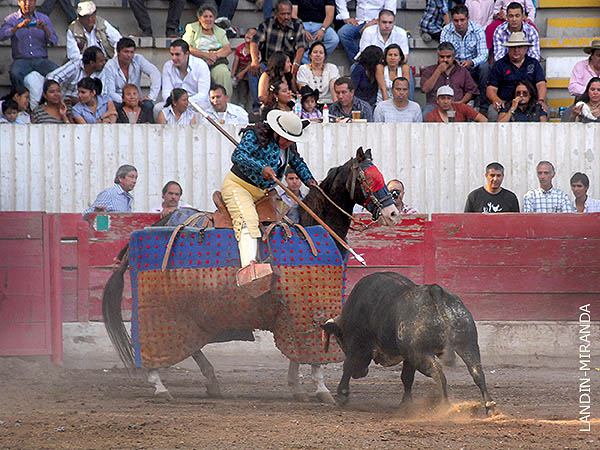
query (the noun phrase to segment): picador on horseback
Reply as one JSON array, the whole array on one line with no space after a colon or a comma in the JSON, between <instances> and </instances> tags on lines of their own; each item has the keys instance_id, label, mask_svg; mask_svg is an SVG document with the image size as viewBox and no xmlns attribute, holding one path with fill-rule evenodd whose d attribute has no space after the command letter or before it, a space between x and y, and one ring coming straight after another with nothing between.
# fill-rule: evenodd
<instances>
[{"instance_id":1,"label":"picador on horseback","mask_svg":"<svg viewBox=\"0 0 600 450\"><path fill-rule=\"evenodd\" d=\"M289 359L288 384L299 401L307 398L299 380L298 364L310 364L319 401L334 402L324 383L322 365L343 360L343 354L338 347L324 354L319 324L340 315L345 273L345 258L348 251L359 261L365 261L345 242L355 204L364 206L386 226L398 222L399 214L381 173L374 163L370 149L358 148L354 156L342 165L330 168L325 178L318 184L293 144L306 140L303 122L291 113L272 111L265 123L245 128L240 144L215 122L208 121L236 146L232 156L233 166L223 184L222 193L212 194L217 210L211 213L182 208L152 226L132 233L123 261L106 284L103 297L103 316L109 336L126 367L148 368L148 380L156 387L155 395L171 396L160 380L158 368L171 366L192 355L207 379L208 395L220 395L219 385L212 366L201 351L206 344L246 338L240 331L259 329L272 331L276 347ZM271 189L276 183L301 206L299 224L283 218L284 212L277 208L278 198ZM129 267L132 290L131 336L126 332L121 311L123 277ZM311 191L301 200L279 181L289 165Z\"/></svg>"},{"instance_id":2,"label":"picador on horseback","mask_svg":"<svg viewBox=\"0 0 600 450\"><path fill-rule=\"evenodd\" d=\"M292 167L306 186L317 185L316 181L297 149L294 143L306 141L303 122L293 113L274 110L267 114L266 122L247 127L242 130L242 138L232 155L233 165L222 186L222 197L231 216L235 236L239 244L239 248L241 268L237 277L238 286L260 283L260 278L269 277L270 264L257 264L258 241L261 237L258 214L255 207L255 202L263 198L268 190L272 189L275 184L274 180L282 178L288 165Z\"/></svg>"}]
</instances>

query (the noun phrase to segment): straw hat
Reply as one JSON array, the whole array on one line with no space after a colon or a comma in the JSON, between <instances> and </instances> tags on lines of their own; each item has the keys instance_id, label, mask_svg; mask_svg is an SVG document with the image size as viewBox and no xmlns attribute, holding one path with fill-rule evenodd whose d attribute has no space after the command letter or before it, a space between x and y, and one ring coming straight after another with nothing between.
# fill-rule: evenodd
<instances>
[{"instance_id":1,"label":"straw hat","mask_svg":"<svg viewBox=\"0 0 600 450\"><path fill-rule=\"evenodd\" d=\"M507 42L502 44L503 46L508 47L530 46L534 45L528 41L524 32L513 32L510 36Z\"/></svg>"},{"instance_id":2,"label":"straw hat","mask_svg":"<svg viewBox=\"0 0 600 450\"><path fill-rule=\"evenodd\" d=\"M82 2L78 3L77 8L77 15L81 17L87 16L92 14L96 12L96 5L91 1L84 1L86 2Z\"/></svg>"},{"instance_id":3,"label":"straw hat","mask_svg":"<svg viewBox=\"0 0 600 450\"><path fill-rule=\"evenodd\" d=\"M303 132L304 128L303 121L292 112L286 112L279 110L272 110L267 115L266 120L269 126L279 135L293 142L305 142L309 139Z\"/></svg>"},{"instance_id":4,"label":"straw hat","mask_svg":"<svg viewBox=\"0 0 600 450\"><path fill-rule=\"evenodd\" d=\"M584 50L585 53L590 54L595 50L600 50L600 41L599 39L595 39L591 41L591 45L589 47L585 47Z\"/></svg>"}]
</instances>

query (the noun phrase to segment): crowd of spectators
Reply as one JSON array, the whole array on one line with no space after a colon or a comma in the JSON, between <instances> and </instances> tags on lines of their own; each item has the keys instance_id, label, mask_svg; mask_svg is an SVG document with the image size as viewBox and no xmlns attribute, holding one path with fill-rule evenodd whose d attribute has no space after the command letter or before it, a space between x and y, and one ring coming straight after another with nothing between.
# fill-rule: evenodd
<instances>
[{"instance_id":1,"label":"crowd of spectators","mask_svg":"<svg viewBox=\"0 0 600 450\"><path fill-rule=\"evenodd\" d=\"M600 212L600 201L587 195L590 182L586 174L577 171L570 179L570 185L574 198L573 202L566 192L552 185L556 173L553 163L543 160L536 165L536 173L540 187L528 191L524 196L521 210L517 195L502 186L504 179L504 167L498 162L489 163L485 169L486 184L468 193L464 209L464 213L555 213ZM92 213L115 212L131 212L133 199L131 192L134 188L138 178L138 173L135 167L127 164L119 167L115 175L113 186L101 191L94 202L83 213L83 218ZM166 183L162 190L162 204L153 208L150 211L160 213L162 218L180 207L192 206L181 201L183 190L180 184L172 180ZM400 213L404 215L417 214L417 210L404 202L405 190L403 182L397 179L392 179L386 184ZM285 180L289 189L302 200L305 195L301 188L302 182L294 170L289 166L285 172ZM299 205L284 191L280 198L289 208L287 216L297 224L299 220ZM356 205L354 212L361 212L362 208Z\"/></svg>"},{"instance_id":2,"label":"crowd of spectators","mask_svg":"<svg viewBox=\"0 0 600 450\"><path fill-rule=\"evenodd\" d=\"M244 42L233 50L229 39L238 32L231 25L238 0L198 1L197 20L182 27L178 26L184 0L170 2L165 34L170 37L170 58L161 69L137 52L134 39L123 37L117 29L98 14L93 1L80 2L66 32L67 63L61 66L48 59L48 48L57 45L58 38L47 14L53 5L48 0L37 10L35 0L19 0L19 10L5 18L0 30L0 40L11 39L13 61L10 68L11 92L3 99L0 121L16 123L170 123L189 124L205 122L190 105L196 104L224 123L242 123L246 120L260 120L272 109L294 110L311 120L398 122L520 121L548 121L547 80L540 61L540 39L535 23L535 7L531 0L477 0L453 1L427 0L420 30L424 41L438 40L437 63L417 70L409 65L409 33L396 25L397 0L356 0L356 17L351 17L344 0L280 0L275 4L264 2L265 20L244 33ZM587 122L600 120L600 41L596 40L582 50L590 57L575 65L568 87L575 103L563 114L563 120ZM143 35L152 35L152 27L143 1L129 2ZM348 57L351 74L343 77L338 67L326 60L340 43ZM424 105L414 102L417 77L426 99ZM243 100L248 117L234 104L223 105L223 98ZM151 78L147 94L142 94L142 73ZM219 95L208 94L214 85ZM228 58L235 51L232 66ZM323 106L329 107L324 119Z\"/></svg>"}]
</instances>

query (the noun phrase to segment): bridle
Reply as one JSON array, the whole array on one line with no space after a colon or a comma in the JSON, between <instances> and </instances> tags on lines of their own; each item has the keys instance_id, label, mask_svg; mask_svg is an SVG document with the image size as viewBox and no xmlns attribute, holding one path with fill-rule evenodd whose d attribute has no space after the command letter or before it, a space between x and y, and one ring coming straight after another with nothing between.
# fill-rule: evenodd
<instances>
[{"instance_id":1,"label":"bridle","mask_svg":"<svg viewBox=\"0 0 600 450\"><path fill-rule=\"evenodd\" d=\"M372 166L372 160L366 159L362 165L353 157L351 169L352 175L349 181L351 200L355 203L354 195L357 179L360 184L363 195L366 199L362 206L372 213L372 222L368 224L356 219L337 204L325 193L321 187L317 185L311 186L317 189L323 196L328 201L355 224L361 229L350 228L356 231L364 231L375 223L378 219L383 208L393 203L393 197L385 185L380 189L374 192L369 184L365 170Z\"/></svg>"},{"instance_id":2,"label":"bridle","mask_svg":"<svg viewBox=\"0 0 600 450\"><path fill-rule=\"evenodd\" d=\"M377 221L383 208L394 203L393 197L384 182L382 187L374 191L368 180L365 172L370 168L374 166L371 159L365 159L361 164L354 157L351 169L352 171L351 186L350 188L351 198L354 202L355 185L358 178L364 196L366 200L362 206L372 214L373 221Z\"/></svg>"}]
</instances>

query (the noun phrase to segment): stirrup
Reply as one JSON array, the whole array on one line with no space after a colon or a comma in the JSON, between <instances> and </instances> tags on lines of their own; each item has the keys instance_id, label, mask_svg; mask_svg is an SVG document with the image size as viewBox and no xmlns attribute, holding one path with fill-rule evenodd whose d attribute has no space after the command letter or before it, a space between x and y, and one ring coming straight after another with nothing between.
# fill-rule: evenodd
<instances>
[{"instance_id":1,"label":"stirrup","mask_svg":"<svg viewBox=\"0 0 600 450\"><path fill-rule=\"evenodd\" d=\"M273 271L270 264L264 263L256 263L253 259L250 264L239 269L236 275L237 286L242 287L248 291L252 297L258 297L270 291L271 284L273 277Z\"/></svg>"}]
</instances>

